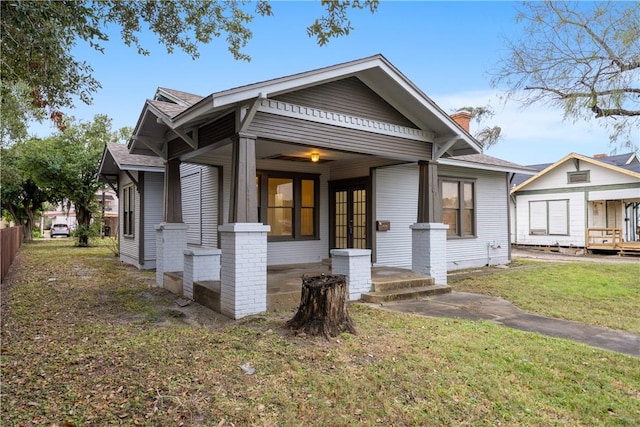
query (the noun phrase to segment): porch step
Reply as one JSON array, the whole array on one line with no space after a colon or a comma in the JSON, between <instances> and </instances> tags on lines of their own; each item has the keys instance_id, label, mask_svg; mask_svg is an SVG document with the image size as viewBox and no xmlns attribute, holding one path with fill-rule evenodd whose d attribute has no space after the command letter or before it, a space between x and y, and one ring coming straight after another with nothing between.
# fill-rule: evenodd
<instances>
[{"instance_id":1,"label":"porch step","mask_svg":"<svg viewBox=\"0 0 640 427\"><path fill-rule=\"evenodd\" d=\"M220 298L221 290L220 281L201 281L193 283L193 297L196 302L219 313L221 312L221 307Z\"/></svg>"},{"instance_id":2,"label":"porch step","mask_svg":"<svg viewBox=\"0 0 640 427\"><path fill-rule=\"evenodd\" d=\"M385 279L373 279L372 288L375 293L403 289L423 287L431 286L435 284L434 278L427 276L419 276L421 277L406 278L383 280Z\"/></svg>"},{"instance_id":3,"label":"porch step","mask_svg":"<svg viewBox=\"0 0 640 427\"><path fill-rule=\"evenodd\" d=\"M446 285L442 285L430 284L432 285L414 287L400 288L371 292L367 293L363 293L361 297L364 302L381 304L380 303L399 300L414 299L427 296L439 295L451 292L451 288Z\"/></svg>"}]
</instances>

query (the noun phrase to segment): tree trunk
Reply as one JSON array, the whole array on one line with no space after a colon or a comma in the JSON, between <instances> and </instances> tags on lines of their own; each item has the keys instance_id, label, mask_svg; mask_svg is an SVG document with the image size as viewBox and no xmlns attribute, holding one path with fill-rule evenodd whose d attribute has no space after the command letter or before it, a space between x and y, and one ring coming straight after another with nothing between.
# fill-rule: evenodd
<instances>
[{"instance_id":1,"label":"tree trunk","mask_svg":"<svg viewBox=\"0 0 640 427\"><path fill-rule=\"evenodd\" d=\"M286 326L291 329L315 336L321 335L327 338L336 336L343 332L356 333L355 327L347 311L348 291L345 275L323 275L309 277L303 276L302 283L301 301L297 312L293 318L287 322Z\"/></svg>"}]
</instances>

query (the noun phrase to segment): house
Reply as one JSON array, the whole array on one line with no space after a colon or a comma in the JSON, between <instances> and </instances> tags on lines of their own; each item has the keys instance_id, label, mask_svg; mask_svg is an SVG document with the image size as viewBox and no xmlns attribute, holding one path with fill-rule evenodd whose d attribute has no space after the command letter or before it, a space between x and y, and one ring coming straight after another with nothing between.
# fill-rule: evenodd
<instances>
[{"instance_id":1,"label":"house","mask_svg":"<svg viewBox=\"0 0 640 427\"><path fill-rule=\"evenodd\" d=\"M437 283L446 284L447 270L508 263L510 258L508 204L509 176L515 172L534 173L529 169L482 154L482 146L469 134L469 114L462 112L449 116L380 54L346 63L214 93L204 97L161 87L144 105L128 147L128 155L155 157L165 165L162 221L157 223L156 284L168 287L168 272L183 272L183 293L191 298L194 275L205 274L207 280L220 280L221 312L234 318L266 310L266 266L320 262L331 257L333 270L348 276L351 300L371 289L370 266L401 267L434 277ZM128 175L119 171L122 188ZM131 242L142 241L133 231Z\"/></svg>"},{"instance_id":2,"label":"house","mask_svg":"<svg viewBox=\"0 0 640 427\"><path fill-rule=\"evenodd\" d=\"M162 221L162 201L164 190L164 166L162 160L155 157L130 154L126 145L110 143L105 146L98 173L99 180L109 185L119 200L118 209L119 224L114 228L118 234L118 251L120 260L142 269L153 269L156 265L156 246L155 225Z\"/></svg>"},{"instance_id":3,"label":"house","mask_svg":"<svg viewBox=\"0 0 640 427\"><path fill-rule=\"evenodd\" d=\"M511 191L512 227L512 243L519 245L574 247L590 249L640 250L640 160L637 154L631 153L613 156L599 155L592 157L571 153L555 163L529 166L539 171L534 177L515 174Z\"/></svg>"},{"instance_id":4,"label":"house","mask_svg":"<svg viewBox=\"0 0 640 427\"><path fill-rule=\"evenodd\" d=\"M118 201L116 193L107 187L96 192L95 197L102 220L103 224L102 231L103 235L110 236L117 230L118 222ZM47 210L43 212L40 218L40 232L44 235L44 230L48 230L53 224L66 224L73 230L77 227L76 212L73 204L68 202L59 203L55 205L50 205Z\"/></svg>"}]
</instances>

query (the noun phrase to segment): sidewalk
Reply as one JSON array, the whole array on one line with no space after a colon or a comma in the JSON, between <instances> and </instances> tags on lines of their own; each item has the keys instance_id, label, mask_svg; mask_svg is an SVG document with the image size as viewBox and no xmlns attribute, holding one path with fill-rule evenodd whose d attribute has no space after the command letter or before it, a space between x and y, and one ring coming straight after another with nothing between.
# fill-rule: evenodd
<instances>
[{"instance_id":1,"label":"sidewalk","mask_svg":"<svg viewBox=\"0 0 640 427\"><path fill-rule=\"evenodd\" d=\"M431 317L461 318L471 320L487 320L512 328L530 332L535 332L549 336L569 339L595 347L622 353L640 358L640 337L629 333L601 327L591 326L572 321L550 318L525 312L508 301L501 298L471 293L453 291L452 293L421 299L383 303L382 308L389 310L416 314ZM370 306L381 307L377 303Z\"/></svg>"}]
</instances>

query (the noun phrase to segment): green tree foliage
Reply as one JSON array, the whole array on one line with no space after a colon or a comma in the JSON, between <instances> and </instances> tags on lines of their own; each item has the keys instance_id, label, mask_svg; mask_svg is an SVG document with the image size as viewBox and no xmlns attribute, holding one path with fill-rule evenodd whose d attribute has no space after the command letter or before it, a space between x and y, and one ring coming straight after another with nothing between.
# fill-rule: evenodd
<instances>
[{"instance_id":1,"label":"green tree foliage","mask_svg":"<svg viewBox=\"0 0 640 427\"><path fill-rule=\"evenodd\" d=\"M87 43L97 51L104 52L103 44L108 40L107 25L116 25L125 44L136 48L141 55L148 55L149 51L140 43L139 35L149 31L153 32L170 53L178 48L196 59L199 55L198 46L212 42L214 38L224 38L233 57L242 60L250 60L249 56L242 51L252 36L249 26L255 17L272 15L272 7L268 0L247 1L243 0L205 1L182 0L168 1L145 0L31 1L7 0L0 2L2 55L0 88L2 99L0 134L3 144L27 135L26 122L31 119L43 119L48 114L60 130L64 130L63 110L73 106L75 98L90 105L94 93L100 88L100 83L94 77L91 65L73 55L73 49L77 43ZM315 37L320 45L327 43L330 38L348 34L352 28L347 12L351 9L368 9L373 13L377 8L378 0L351 1L347 0L323 1L324 15L307 28L309 36Z\"/></svg>"},{"instance_id":2,"label":"green tree foliage","mask_svg":"<svg viewBox=\"0 0 640 427\"><path fill-rule=\"evenodd\" d=\"M111 131L111 120L103 115L97 115L92 122L75 123L71 122L67 123L65 130L53 136L40 141L42 151L47 154L32 159L33 174L36 182L42 187L55 189L54 197L66 199L75 206L77 224L79 232L77 237L79 246L88 246L90 234L85 231L90 229L92 215L97 208L96 193L103 185L97 181L97 176L100 160L107 142L113 140L116 136Z\"/></svg>"},{"instance_id":3,"label":"green tree foliage","mask_svg":"<svg viewBox=\"0 0 640 427\"><path fill-rule=\"evenodd\" d=\"M510 88L509 97L523 102L524 106L541 103L559 107L564 111L565 118L574 120L595 118L601 120L604 127L609 129L611 142L629 145L631 132L636 132L640 123L640 2L579 2L546 1L542 2L524 2L517 19L524 24L524 32L521 39L508 41L509 54L500 64L493 80L494 85L505 84Z\"/></svg>"},{"instance_id":4,"label":"green tree foliage","mask_svg":"<svg viewBox=\"0 0 640 427\"><path fill-rule=\"evenodd\" d=\"M23 142L19 142L9 147L0 148L1 161L0 180L0 199L3 216L26 228L25 238L31 240L37 216L43 209L45 203L51 199L51 188L39 186L34 179L30 159L39 152L39 140L29 140Z\"/></svg>"}]
</instances>

